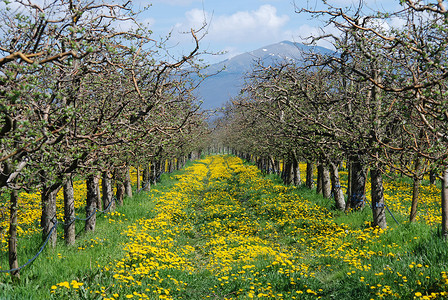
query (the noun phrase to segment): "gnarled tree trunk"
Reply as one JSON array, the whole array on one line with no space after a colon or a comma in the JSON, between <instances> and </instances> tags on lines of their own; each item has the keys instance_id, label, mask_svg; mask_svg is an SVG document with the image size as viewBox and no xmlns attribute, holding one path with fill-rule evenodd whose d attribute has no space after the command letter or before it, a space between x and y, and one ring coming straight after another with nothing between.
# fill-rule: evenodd
<instances>
[{"instance_id":1,"label":"gnarled tree trunk","mask_svg":"<svg viewBox=\"0 0 448 300\"><path fill-rule=\"evenodd\" d=\"M116 168L114 173L116 188L116 203L118 206L122 206L125 192L125 187L124 183L125 179L124 178L123 169Z\"/></svg>"},{"instance_id":2,"label":"gnarled tree trunk","mask_svg":"<svg viewBox=\"0 0 448 300\"><path fill-rule=\"evenodd\" d=\"M17 232L18 220L17 216L18 212L18 190L12 190L10 194L10 213L9 236L8 246L9 254L9 265L10 269L18 269L17 244ZM10 273L13 281L16 281L20 279L20 275L19 270L17 270Z\"/></svg>"},{"instance_id":3,"label":"gnarled tree trunk","mask_svg":"<svg viewBox=\"0 0 448 300\"><path fill-rule=\"evenodd\" d=\"M313 164L311 162L307 162L306 169L306 185L309 189L313 189L314 188L313 171Z\"/></svg>"},{"instance_id":4,"label":"gnarled tree trunk","mask_svg":"<svg viewBox=\"0 0 448 300\"><path fill-rule=\"evenodd\" d=\"M102 202L98 200L100 199L99 188L99 178L94 175L89 175L86 180L87 193L86 202L86 213L85 230L86 232L91 231L95 231L96 221L96 216L97 204Z\"/></svg>"},{"instance_id":5,"label":"gnarled tree trunk","mask_svg":"<svg viewBox=\"0 0 448 300\"><path fill-rule=\"evenodd\" d=\"M436 184L437 174L435 170L431 170L429 173L429 177L430 183L431 185L435 185Z\"/></svg>"},{"instance_id":6,"label":"gnarled tree trunk","mask_svg":"<svg viewBox=\"0 0 448 300\"><path fill-rule=\"evenodd\" d=\"M283 178L285 185L289 185L293 184L293 175L294 171L293 170L293 166L291 158L290 159L289 157L284 160L283 177Z\"/></svg>"},{"instance_id":7,"label":"gnarled tree trunk","mask_svg":"<svg viewBox=\"0 0 448 300\"><path fill-rule=\"evenodd\" d=\"M292 167L293 171L293 183L295 186L299 186L301 183L301 175L300 171L299 162L297 158L296 154L294 154L293 159Z\"/></svg>"},{"instance_id":8,"label":"gnarled tree trunk","mask_svg":"<svg viewBox=\"0 0 448 300\"><path fill-rule=\"evenodd\" d=\"M66 180L63 187L64 203L64 237L66 245L75 245L75 203L73 186L73 182L71 177L69 176Z\"/></svg>"},{"instance_id":9,"label":"gnarled tree trunk","mask_svg":"<svg viewBox=\"0 0 448 300\"><path fill-rule=\"evenodd\" d=\"M382 177L382 172L378 169L372 168L370 172L371 182L371 192L372 204L373 222L373 226L377 226L383 229L387 227L385 206L384 199L384 193Z\"/></svg>"},{"instance_id":10,"label":"gnarled tree trunk","mask_svg":"<svg viewBox=\"0 0 448 300\"><path fill-rule=\"evenodd\" d=\"M340 183L340 179L337 164L333 163L330 163L330 175L332 184L332 188L334 196L335 201L335 205L338 210L342 211L344 210L346 205L342 188Z\"/></svg>"},{"instance_id":11,"label":"gnarled tree trunk","mask_svg":"<svg viewBox=\"0 0 448 300\"><path fill-rule=\"evenodd\" d=\"M322 194L323 183L322 181L323 171L323 167L322 163L318 163L317 170L317 180L316 193L318 194Z\"/></svg>"},{"instance_id":12,"label":"gnarled tree trunk","mask_svg":"<svg viewBox=\"0 0 448 300\"><path fill-rule=\"evenodd\" d=\"M421 169L421 159L416 157L415 162L415 174L413 178L413 192L412 196L411 209L409 218L410 222L414 222L416 219L417 215L417 211L419 199L419 187L420 189L422 179L420 175L419 176Z\"/></svg>"},{"instance_id":13,"label":"gnarled tree trunk","mask_svg":"<svg viewBox=\"0 0 448 300\"><path fill-rule=\"evenodd\" d=\"M104 210L108 209L108 211L112 211L115 210L115 205L113 202L113 197L112 182L110 174L108 171L104 171L102 177L102 190L103 194L102 195L102 199Z\"/></svg>"},{"instance_id":14,"label":"gnarled tree trunk","mask_svg":"<svg viewBox=\"0 0 448 300\"><path fill-rule=\"evenodd\" d=\"M56 244L57 238L57 230L56 226L57 222L56 207L56 197L58 192L61 187L59 184L55 184L51 186L44 185L41 192L42 209L41 224L43 230L42 235L43 240L49 239L48 244L49 242L50 247L54 248Z\"/></svg>"},{"instance_id":15,"label":"gnarled tree trunk","mask_svg":"<svg viewBox=\"0 0 448 300\"><path fill-rule=\"evenodd\" d=\"M328 168L326 165L322 164L322 191L323 197L329 199L331 196L331 190L330 173Z\"/></svg>"},{"instance_id":16,"label":"gnarled tree trunk","mask_svg":"<svg viewBox=\"0 0 448 300\"><path fill-rule=\"evenodd\" d=\"M448 238L448 167L443 170L442 176L442 180L441 199L442 221L442 236L445 240L446 239Z\"/></svg>"},{"instance_id":17,"label":"gnarled tree trunk","mask_svg":"<svg viewBox=\"0 0 448 300\"><path fill-rule=\"evenodd\" d=\"M141 177L140 171L140 167L138 166L136 167L137 175L137 190L138 192L141 187L141 182L140 175Z\"/></svg>"},{"instance_id":18,"label":"gnarled tree trunk","mask_svg":"<svg viewBox=\"0 0 448 300\"><path fill-rule=\"evenodd\" d=\"M365 204L365 188L367 172L367 168L361 161L357 156L352 162L351 169L351 184L350 207L356 210L364 208Z\"/></svg>"},{"instance_id":19,"label":"gnarled tree trunk","mask_svg":"<svg viewBox=\"0 0 448 300\"><path fill-rule=\"evenodd\" d=\"M132 191L132 186L130 174L130 169L129 165L127 165L125 171L125 180L124 184L125 188L125 195L130 198L133 196Z\"/></svg>"}]
</instances>

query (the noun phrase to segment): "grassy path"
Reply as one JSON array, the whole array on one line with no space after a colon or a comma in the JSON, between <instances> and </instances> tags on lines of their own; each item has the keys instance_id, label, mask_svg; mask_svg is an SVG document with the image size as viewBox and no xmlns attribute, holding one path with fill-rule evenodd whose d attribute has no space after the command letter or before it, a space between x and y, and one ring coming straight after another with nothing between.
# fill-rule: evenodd
<instances>
[{"instance_id":1,"label":"grassy path","mask_svg":"<svg viewBox=\"0 0 448 300\"><path fill-rule=\"evenodd\" d=\"M238 158L227 156L211 156L197 162L161 185L157 185L146 197L130 203L122 210L107 216L107 225L115 234L99 241L100 247L80 247L84 257L91 255L89 267L80 267L70 276L65 273L64 281L54 281L44 287L54 299L302 299L431 299L447 297L447 246L436 238L433 230L424 224L401 225L384 231L370 228L367 224L371 217L368 211L346 215L329 210L330 204L306 189L284 186L273 180L263 177L255 167L246 165Z\"/></svg>"}]
</instances>

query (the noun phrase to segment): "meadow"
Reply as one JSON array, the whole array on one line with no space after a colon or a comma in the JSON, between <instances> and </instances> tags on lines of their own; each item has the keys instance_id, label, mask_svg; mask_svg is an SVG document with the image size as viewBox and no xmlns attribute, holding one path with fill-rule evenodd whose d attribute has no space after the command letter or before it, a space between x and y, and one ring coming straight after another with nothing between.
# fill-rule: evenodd
<instances>
[{"instance_id":1,"label":"meadow","mask_svg":"<svg viewBox=\"0 0 448 300\"><path fill-rule=\"evenodd\" d=\"M437 225L441 222L438 211L440 190L438 186L423 185L418 223L406 222L410 205L411 189L410 183L404 179L385 180L386 202L399 224L388 215L388 229L371 228L371 212L368 207L360 212L345 213L334 210L332 199L325 199L304 187L285 186L273 175L264 177L257 168L233 156L215 155L196 161L180 171L162 175L161 182L148 191L125 200L125 205L112 212L100 215L95 233L84 234L81 221L77 223L77 241L75 247L67 247L61 240L55 249L46 249L34 263L22 270L20 282L13 284L7 274L1 274L0 298L5 299L352 299L448 299L448 252L446 243L439 238ZM34 254L41 239L37 224L39 217L39 195L21 194L19 253L20 264ZM85 194L82 183L75 186L78 212L82 216ZM0 263L1 269L7 269L6 237L3 232Z\"/></svg>"}]
</instances>

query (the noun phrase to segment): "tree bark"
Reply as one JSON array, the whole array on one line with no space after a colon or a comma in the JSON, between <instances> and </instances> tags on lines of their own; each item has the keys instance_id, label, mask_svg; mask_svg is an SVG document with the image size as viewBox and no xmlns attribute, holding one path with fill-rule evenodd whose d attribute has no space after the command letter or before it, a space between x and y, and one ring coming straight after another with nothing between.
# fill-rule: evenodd
<instances>
[{"instance_id":1,"label":"tree bark","mask_svg":"<svg viewBox=\"0 0 448 300\"><path fill-rule=\"evenodd\" d=\"M322 164L322 193L324 198L329 199L331 196L331 190L330 173L328 168L326 165Z\"/></svg>"},{"instance_id":2,"label":"tree bark","mask_svg":"<svg viewBox=\"0 0 448 300\"><path fill-rule=\"evenodd\" d=\"M166 162L166 169L168 173L172 173L173 169L172 171L172 160L170 159L169 158Z\"/></svg>"},{"instance_id":3,"label":"tree bark","mask_svg":"<svg viewBox=\"0 0 448 300\"><path fill-rule=\"evenodd\" d=\"M352 194L352 173L353 175L352 168L352 163L351 159L348 159L347 162L348 177L347 180L347 190L346 194L348 195L348 199L346 203L346 206L345 211L349 211L351 208L351 198L350 198Z\"/></svg>"},{"instance_id":4,"label":"tree bark","mask_svg":"<svg viewBox=\"0 0 448 300\"><path fill-rule=\"evenodd\" d=\"M56 197L61 185L54 185L49 187L44 185L42 189L41 195L42 207L41 226L43 230L43 234L42 237L44 241L49 237L49 244L53 249L56 245L57 237L57 231L55 225L57 224L56 207Z\"/></svg>"},{"instance_id":5,"label":"tree bark","mask_svg":"<svg viewBox=\"0 0 448 300\"><path fill-rule=\"evenodd\" d=\"M421 169L421 161L418 157L415 160L415 174L413 178L413 192L412 196L411 209L409 218L410 222L414 222L416 219L417 215L417 211L419 199L419 187L420 189L422 179L420 175L419 176Z\"/></svg>"},{"instance_id":6,"label":"tree bark","mask_svg":"<svg viewBox=\"0 0 448 300\"><path fill-rule=\"evenodd\" d=\"M282 174L281 173L280 160L276 159L275 161L275 165L276 173L278 175Z\"/></svg>"},{"instance_id":7,"label":"tree bark","mask_svg":"<svg viewBox=\"0 0 448 300\"><path fill-rule=\"evenodd\" d=\"M132 193L132 186L130 174L130 169L129 165L127 165L125 171L125 180L124 184L125 188L125 195L130 198L132 198L133 194Z\"/></svg>"},{"instance_id":8,"label":"tree bark","mask_svg":"<svg viewBox=\"0 0 448 300\"><path fill-rule=\"evenodd\" d=\"M430 182L431 185L435 185L436 183L437 174L435 170L431 170L429 174L429 178Z\"/></svg>"},{"instance_id":9,"label":"tree bark","mask_svg":"<svg viewBox=\"0 0 448 300\"><path fill-rule=\"evenodd\" d=\"M448 237L448 168L443 169L442 178L441 200L442 222L442 237L446 240Z\"/></svg>"},{"instance_id":10,"label":"tree bark","mask_svg":"<svg viewBox=\"0 0 448 300\"><path fill-rule=\"evenodd\" d=\"M123 200L125 192L124 177L123 170L121 169L117 169L116 168L114 176L115 174L116 192L116 203L118 206L122 206L123 204Z\"/></svg>"},{"instance_id":11,"label":"tree bark","mask_svg":"<svg viewBox=\"0 0 448 300\"><path fill-rule=\"evenodd\" d=\"M103 194L102 195L102 199L104 210L108 209L108 211L112 211L115 210L115 205L113 202L113 195L112 184L110 174L108 171L104 171L106 172L103 172L102 181L102 190Z\"/></svg>"},{"instance_id":12,"label":"tree bark","mask_svg":"<svg viewBox=\"0 0 448 300\"><path fill-rule=\"evenodd\" d=\"M330 163L330 175L332 184L332 188L334 196L336 208L341 211L343 211L344 210L346 205L342 188L340 183L340 179L338 171L338 165L334 163Z\"/></svg>"},{"instance_id":13,"label":"tree bark","mask_svg":"<svg viewBox=\"0 0 448 300\"><path fill-rule=\"evenodd\" d=\"M99 181L97 176L93 175L89 175L86 180L87 191L86 208L86 216L87 220L85 222L85 231L87 232L91 231L95 231L96 221L96 215L97 205L99 201L100 195L98 192L99 186Z\"/></svg>"},{"instance_id":14,"label":"tree bark","mask_svg":"<svg viewBox=\"0 0 448 300\"><path fill-rule=\"evenodd\" d=\"M141 187L138 187L144 189L150 179L150 175L149 166L148 167L145 163L143 167L143 175L142 180Z\"/></svg>"},{"instance_id":15,"label":"tree bark","mask_svg":"<svg viewBox=\"0 0 448 300\"><path fill-rule=\"evenodd\" d=\"M137 175L137 192L141 187L140 172L140 167L138 166L136 167Z\"/></svg>"},{"instance_id":16,"label":"tree bark","mask_svg":"<svg viewBox=\"0 0 448 300\"><path fill-rule=\"evenodd\" d=\"M98 210L102 210L103 209L102 200L102 196L101 189L100 185L101 173L97 173L95 176L96 187L97 191L97 196L96 200L97 202L96 206Z\"/></svg>"},{"instance_id":17,"label":"tree bark","mask_svg":"<svg viewBox=\"0 0 448 300\"><path fill-rule=\"evenodd\" d=\"M151 168L149 164L146 164L144 171L144 175L146 172L146 177L144 179L142 183L143 187L142 187L144 191L150 191L151 189Z\"/></svg>"},{"instance_id":18,"label":"tree bark","mask_svg":"<svg viewBox=\"0 0 448 300\"><path fill-rule=\"evenodd\" d=\"M307 162L306 171L306 185L309 189L313 189L314 188L313 171L313 164L311 162Z\"/></svg>"},{"instance_id":19,"label":"tree bark","mask_svg":"<svg viewBox=\"0 0 448 300\"><path fill-rule=\"evenodd\" d=\"M18 215L18 190L12 190L10 196L10 213L9 236L8 246L9 256L9 265L10 269L14 269L18 268L17 244L17 237ZM20 278L20 274L19 270L10 272L13 282L17 282Z\"/></svg>"},{"instance_id":20,"label":"tree bark","mask_svg":"<svg viewBox=\"0 0 448 300\"><path fill-rule=\"evenodd\" d=\"M161 175L162 174L165 172L165 160L160 160L159 162L159 166L158 164L159 168L158 173L157 180L159 180L159 178Z\"/></svg>"},{"instance_id":21,"label":"tree bark","mask_svg":"<svg viewBox=\"0 0 448 300\"><path fill-rule=\"evenodd\" d=\"M364 208L365 204L365 189L367 170L358 157L352 163L351 186L351 190L352 194L350 196L350 207L356 210Z\"/></svg>"},{"instance_id":22,"label":"tree bark","mask_svg":"<svg viewBox=\"0 0 448 300\"><path fill-rule=\"evenodd\" d=\"M156 165L155 161L153 159L150 163L150 169L149 174L150 182L153 184L155 184L157 176Z\"/></svg>"},{"instance_id":23,"label":"tree bark","mask_svg":"<svg viewBox=\"0 0 448 300\"><path fill-rule=\"evenodd\" d=\"M371 182L371 192L372 204L373 222L373 226L377 226L383 229L387 227L385 206L384 199L384 191L382 177L382 172L378 169L372 168L370 172Z\"/></svg>"},{"instance_id":24,"label":"tree bark","mask_svg":"<svg viewBox=\"0 0 448 300\"><path fill-rule=\"evenodd\" d=\"M160 161L158 160L153 160L151 163L151 172L153 180L152 181L153 184L156 185L158 178L160 170Z\"/></svg>"},{"instance_id":25,"label":"tree bark","mask_svg":"<svg viewBox=\"0 0 448 300\"><path fill-rule=\"evenodd\" d=\"M68 177L65 182L63 187L64 203L64 237L66 245L75 245L75 203L73 185L72 177Z\"/></svg>"},{"instance_id":26,"label":"tree bark","mask_svg":"<svg viewBox=\"0 0 448 300\"><path fill-rule=\"evenodd\" d=\"M272 155L269 156L270 168L270 173L278 174L276 166L276 163Z\"/></svg>"},{"instance_id":27,"label":"tree bark","mask_svg":"<svg viewBox=\"0 0 448 300\"><path fill-rule=\"evenodd\" d=\"M292 170L293 168L293 183L295 186L299 186L301 183L301 175L300 170L299 163L295 154L293 157Z\"/></svg>"},{"instance_id":28,"label":"tree bark","mask_svg":"<svg viewBox=\"0 0 448 300\"><path fill-rule=\"evenodd\" d=\"M293 173L292 162L291 158L288 158L284 160L283 174L283 178L285 185L289 185L293 184Z\"/></svg>"},{"instance_id":29,"label":"tree bark","mask_svg":"<svg viewBox=\"0 0 448 300\"><path fill-rule=\"evenodd\" d=\"M416 176L416 177L413 178L413 190L411 208L409 220L411 222L415 222L417 215L417 211L419 199L419 189L421 185L421 178L420 178Z\"/></svg>"},{"instance_id":30,"label":"tree bark","mask_svg":"<svg viewBox=\"0 0 448 300\"><path fill-rule=\"evenodd\" d=\"M182 168L181 163L181 158L180 157L176 159L176 170L180 170Z\"/></svg>"},{"instance_id":31,"label":"tree bark","mask_svg":"<svg viewBox=\"0 0 448 300\"><path fill-rule=\"evenodd\" d=\"M317 176L317 182L316 193L318 194L322 194L323 190L322 191L323 187L322 177L323 175L323 165L320 163L319 162L317 169L318 169Z\"/></svg>"}]
</instances>

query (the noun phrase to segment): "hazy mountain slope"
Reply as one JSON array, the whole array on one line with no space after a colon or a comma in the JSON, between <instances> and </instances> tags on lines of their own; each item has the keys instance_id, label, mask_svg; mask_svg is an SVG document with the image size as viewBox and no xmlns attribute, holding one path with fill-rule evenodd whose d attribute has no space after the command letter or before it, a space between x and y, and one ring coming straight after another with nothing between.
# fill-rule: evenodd
<instances>
[{"instance_id":1,"label":"hazy mountain slope","mask_svg":"<svg viewBox=\"0 0 448 300\"><path fill-rule=\"evenodd\" d=\"M244 83L244 75L251 70L256 62L260 60L266 65L273 64L280 61L288 60L301 62L301 51L310 52L316 52L324 54L329 54L333 51L322 47L313 47L287 41L274 44L269 45L253 51L244 53L208 67L205 72L208 74L213 74L221 70L218 74L207 78L200 86L198 90L198 95L204 102L202 106L205 109L215 109L221 107L231 98L237 96Z\"/></svg>"}]
</instances>

